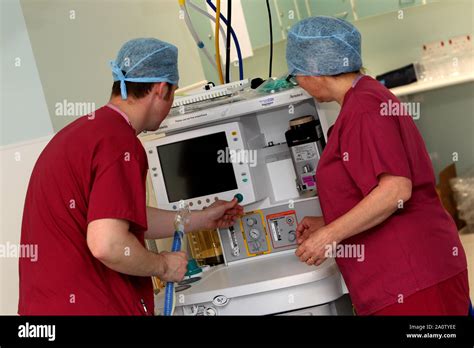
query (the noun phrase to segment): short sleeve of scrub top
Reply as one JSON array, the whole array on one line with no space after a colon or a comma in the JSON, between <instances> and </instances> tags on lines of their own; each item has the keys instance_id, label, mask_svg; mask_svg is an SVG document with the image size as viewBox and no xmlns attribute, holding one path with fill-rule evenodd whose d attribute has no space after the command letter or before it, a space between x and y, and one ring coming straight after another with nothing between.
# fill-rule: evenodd
<instances>
[{"instance_id":1,"label":"short sleeve of scrub top","mask_svg":"<svg viewBox=\"0 0 474 348\"><path fill-rule=\"evenodd\" d=\"M91 190L87 220L88 223L94 220L108 218L123 219L129 221L131 231L144 231L147 229L146 214L146 189L143 176L147 174L143 172L142 166L137 158L131 153L124 152L123 155L116 159L113 163L109 164L103 168L99 168Z\"/></svg>"},{"instance_id":2,"label":"short sleeve of scrub top","mask_svg":"<svg viewBox=\"0 0 474 348\"><path fill-rule=\"evenodd\" d=\"M412 179L407 155L400 134L399 126L397 122L389 116L383 117L379 114L366 112L351 124L351 128L345 131L345 136L341 138L341 150L343 158L343 164L356 185L359 187L364 196L368 195L373 188L378 185L379 176L383 174L388 174L396 176L401 176Z\"/></svg>"}]
</instances>

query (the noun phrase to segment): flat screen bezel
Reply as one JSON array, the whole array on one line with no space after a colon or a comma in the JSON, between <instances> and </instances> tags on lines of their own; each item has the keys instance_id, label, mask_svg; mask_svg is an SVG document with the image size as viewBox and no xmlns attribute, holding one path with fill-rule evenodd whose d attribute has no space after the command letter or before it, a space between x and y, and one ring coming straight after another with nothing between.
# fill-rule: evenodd
<instances>
[{"instance_id":1,"label":"flat screen bezel","mask_svg":"<svg viewBox=\"0 0 474 348\"><path fill-rule=\"evenodd\" d=\"M171 183L170 173L165 174L166 170L165 165L161 165L161 171L165 185L167 197L169 202L174 202L182 200L192 200L201 197L219 194L218 193L236 190L238 189L236 174L232 164L227 162L222 165L231 166L222 170L227 171L232 169L233 178L227 183L229 187L224 191L214 187L210 189L208 193L194 196L190 195L184 195L177 200L175 196L178 194L169 189L176 184ZM207 138L218 135L222 135L225 142L223 150L229 147L229 143L224 130L195 137L192 137L178 141L160 145L156 147L157 155L161 164L164 162L163 158L165 155L164 151L160 153L160 149L177 145L198 140L204 141L206 140L201 138ZM218 152L215 153L215 160L217 161ZM201 167L199 170L203 170Z\"/></svg>"},{"instance_id":2,"label":"flat screen bezel","mask_svg":"<svg viewBox=\"0 0 474 348\"><path fill-rule=\"evenodd\" d=\"M191 130L165 136L144 143L148 159L152 184L156 200L157 207L161 209L176 210L179 202L170 202L169 199L159 158L155 147L176 142L194 137L225 131L226 137L230 150L240 151L246 149L242 128L239 122L231 122L223 124ZM256 201L256 195L254 187L254 181L252 177L252 170L248 163L238 163L232 162L234 173L237 183L237 189L219 193L219 194L197 197L193 199L184 200L194 209L201 209L218 199L223 200L231 200L237 194L241 194L243 198L241 205L249 204Z\"/></svg>"}]
</instances>

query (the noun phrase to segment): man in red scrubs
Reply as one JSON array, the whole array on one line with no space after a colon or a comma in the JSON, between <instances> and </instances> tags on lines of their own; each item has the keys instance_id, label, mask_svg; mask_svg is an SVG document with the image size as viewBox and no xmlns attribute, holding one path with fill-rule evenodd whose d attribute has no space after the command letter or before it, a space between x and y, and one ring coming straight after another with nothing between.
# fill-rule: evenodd
<instances>
[{"instance_id":1,"label":"man in red scrubs","mask_svg":"<svg viewBox=\"0 0 474 348\"><path fill-rule=\"evenodd\" d=\"M288 36L287 59L291 74L295 76L300 86L321 102L335 101L341 105L340 114L328 133L328 141L319 162L316 175L318 191L323 217L306 217L297 228L299 246L295 254L305 263L318 265L335 252L337 262L346 283L357 315L468 315L469 293L466 257L454 222L442 206L435 189L435 179L430 159L421 136L411 116L402 108L399 100L379 82L361 74L360 34L352 24L339 19L321 16L303 20L292 28Z\"/></svg>"},{"instance_id":2,"label":"man in red scrubs","mask_svg":"<svg viewBox=\"0 0 474 348\"><path fill-rule=\"evenodd\" d=\"M144 240L173 236L175 213L146 207L146 178L148 166L145 150L136 136L144 130L156 130L170 110L178 80L176 47L156 39L136 39L128 42L122 47L112 67L115 82L109 104L73 122L56 134L41 154L31 176L24 208L21 243L38 245L38 258L36 262L24 258L20 259L20 294L18 314L23 315L153 315L154 306L151 276L156 276L165 281L181 281L186 271L187 259L184 252L163 252L156 254L145 249ZM185 231L229 226L242 209L234 199L230 202L219 201L205 210L192 212Z\"/></svg>"}]
</instances>

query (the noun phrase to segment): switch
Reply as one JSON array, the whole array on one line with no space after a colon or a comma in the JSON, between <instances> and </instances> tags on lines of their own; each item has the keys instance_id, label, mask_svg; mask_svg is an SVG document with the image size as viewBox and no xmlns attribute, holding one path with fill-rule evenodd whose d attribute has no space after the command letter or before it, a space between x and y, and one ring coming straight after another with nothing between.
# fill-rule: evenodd
<instances>
[{"instance_id":1,"label":"switch","mask_svg":"<svg viewBox=\"0 0 474 348\"><path fill-rule=\"evenodd\" d=\"M275 242L280 241L282 240L281 231L281 230L278 224L278 220L269 220L273 238Z\"/></svg>"},{"instance_id":2,"label":"switch","mask_svg":"<svg viewBox=\"0 0 474 348\"><path fill-rule=\"evenodd\" d=\"M232 254L234 257L238 257L240 254L240 248L237 246L236 246L232 248Z\"/></svg>"}]
</instances>

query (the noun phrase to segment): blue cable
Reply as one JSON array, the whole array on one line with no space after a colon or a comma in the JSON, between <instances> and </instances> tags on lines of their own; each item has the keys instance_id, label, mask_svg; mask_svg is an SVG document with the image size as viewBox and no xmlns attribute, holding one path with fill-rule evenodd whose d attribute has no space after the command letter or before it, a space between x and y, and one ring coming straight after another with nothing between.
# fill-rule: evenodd
<instances>
[{"instance_id":1,"label":"blue cable","mask_svg":"<svg viewBox=\"0 0 474 348\"><path fill-rule=\"evenodd\" d=\"M174 282L167 282L165 289L164 315L167 316L171 316L173 308L174 296ZM183 237L183 232L179 231L175 231L174 236L172 247L172 252L177 252L181 250L181 241Z\"/></svg>"},{"instance_id":2,"label":"blue cable","mask_svg":"<svg viewBox=\"0 0 474 348\"><path fill-rule=\"evenodd\" d=\"M236 35L232 27L230 27L231 34L236 47L237 55L238 55L239 67L239 79L242 80L244 79L243 68L243 63L241 51L239 43ZM216 8L214 4L213 5L212 0L206 0L207 3L211 8L214 12L216 12ZM220 15L220 19L224 22L225 25L229 25L227 19L223 16L222 12Z\"/></svg>"}]
</instances>

